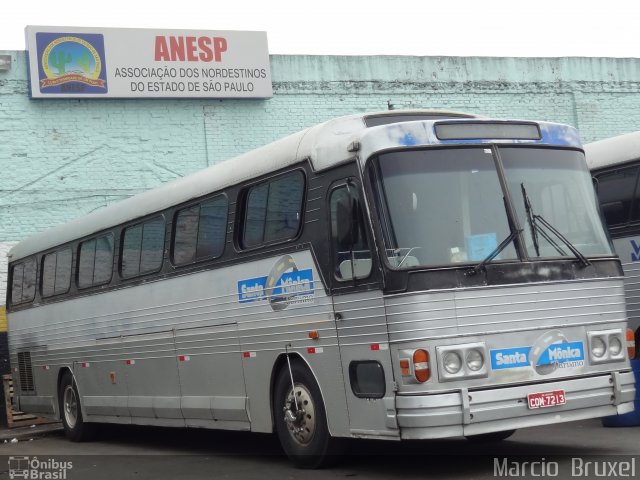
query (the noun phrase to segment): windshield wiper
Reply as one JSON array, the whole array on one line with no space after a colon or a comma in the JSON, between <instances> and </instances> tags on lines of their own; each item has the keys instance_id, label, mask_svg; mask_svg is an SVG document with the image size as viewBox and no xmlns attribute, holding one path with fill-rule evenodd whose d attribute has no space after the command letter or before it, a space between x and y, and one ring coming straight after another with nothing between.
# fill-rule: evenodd
<instances>
[{"instance_id":1,"label":"windshield wiper","mask_svg":"<svg viewBox=\"0 0 640 480\"><path fill-rule=\"evenodd\" d=\"M521 187L527 219L530 227L531 233L536 254L539 258L540 254L538 239L538 228L535 222L535 219L533 215L530 201L527 194L523 183L521 183Z\"/></svg>"},{"instance_id":2,"label":"windshield wiper","mask_svg":"<svg viewBox=\"0 0 640 480\"><path fill-rule=\"evenodd\" d=\"M591 265L588 259L561 233L540 215L534 213L523 182L520 184L528 222L530 227L536 255L540 258L539 244L537 234L538 232L551 245L555 248L558 253L563 256L567 255L557 242L552 239L548 232L541 227L544 227L564 243L574 255L585 267Z\"/></svg>"},{"instance_id":3,"label":"windshield wiper","mask_svg":"<svg viewBox=\"0 0 640 480\"><path fill-rule=\"evenodd\" d=\"M520 229L515 230L506 238L484 259L468 273L475 275L481 270L508 246L508 245L524 230Z\"/></svg>"}]
</instances>

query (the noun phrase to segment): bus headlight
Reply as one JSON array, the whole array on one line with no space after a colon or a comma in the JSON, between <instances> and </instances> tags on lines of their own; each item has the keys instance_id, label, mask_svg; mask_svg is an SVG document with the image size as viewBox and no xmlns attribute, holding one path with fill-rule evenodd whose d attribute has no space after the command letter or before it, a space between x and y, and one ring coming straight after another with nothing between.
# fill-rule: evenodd
<instances>
[{"instance_id":1,"label":"bus headlight","mask_svg":"<svg viewBox=\"0 0 640 480\"><path fill-rule=\"evenodd\" d=\"M624 347L625 343L625 337L622 329L613 329L602 331L593 331L587 332L587 336L589 345L590 357L591 364L596 364L607 363L625 360L626 356Z\"/></svg>"},{"instance_id":2,"label":"bus headlight","mask_svg":"<svg viewBox=\"0 0 640 480\"><path fill-rule=\"evenodd\" d=\"M612 336L609 341L609 351L612 357L613 356L618 356L622 350L622 344L621 340L617 337L616 336Z\"/></svg>"},{"instance_id":3,"label":"bus headlight","mask_svg":"<svg viewBox=\"0 0 640 480\"><path fill-rule=\"evenodd\" d=\"M462 363L459 355L455 352L449 352L444 355L443 365L446 371L452 374L456 374L460 369L462 367Z\"/></svg>"},{"instance_id":4,"label":"bus headlight","mask_svg":"<svg viewBox=\"0 0 640 480\"><path fill-rule=\"evenodd\" d=\"M436 347L438 374L440 381L451 381L461 379L488 377L488 373L486 361L487 355L486 346L482 341L477 343L457 345L451 345Z\"/></svg>"},{"instance_id":5,"label":"bus headlight","mask_svg":"<svg viewBox=\"0 0 640 480\"><path fill-rule=\"evenodd\" d=\"M606 350L606 346L602 338L597 336L593 336L591 343L591 352L596 358L600 358L604 355Z\"/></svg>"},{"instance_id":6,"label":"bus headlight","mask_svg":"<svg viewBox=\"0 0 640 480\"><path fill-rule=\"evenodd\" d=\"M482 354L478 349L472 349L468 351L466 358L466 363L469 369L475 372L482 368L484 364L484 358Z\"/></svg>"}]
</instances>

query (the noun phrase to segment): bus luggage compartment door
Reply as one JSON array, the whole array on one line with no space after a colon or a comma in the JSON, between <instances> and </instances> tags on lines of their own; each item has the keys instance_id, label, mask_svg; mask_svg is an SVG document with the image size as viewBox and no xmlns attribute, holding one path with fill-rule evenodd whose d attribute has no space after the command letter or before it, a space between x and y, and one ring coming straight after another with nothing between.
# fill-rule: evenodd
<instances>
[{"instance_id":1,"label":"bus luggage compartment door","mask_svg":"<svg viewBox=\"0 0 640 480\"><path fill-rule=\"evenodd\" d=\"M363 291L334 297L334 307L341 355L351 432L355 437L399 437L399 432L396 419L394 382L383 298L381 291Z\"/></svg>"}]
</instances>

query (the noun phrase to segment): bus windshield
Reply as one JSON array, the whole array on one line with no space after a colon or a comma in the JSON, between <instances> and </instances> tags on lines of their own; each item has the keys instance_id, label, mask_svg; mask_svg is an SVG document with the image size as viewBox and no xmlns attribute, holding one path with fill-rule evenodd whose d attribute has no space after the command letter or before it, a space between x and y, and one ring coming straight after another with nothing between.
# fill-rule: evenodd
<instances>
[{"instance_id":1,"label":"bus windshield","mask_svg":"<svg viewBox=\"0 0 640 480\"><path fill-rule=\"evenodd\" d=\"M612 248L601 222L590 173L587 168L583 153L578 151L541 148L500 148L500 154L505 170L505 174L520 226L524 229L524 233L526 254L531 258L544 257L561 257L574 255L565 243L544 224L549 225L556 230L584 256L612 255ZM527 213L525 204L528 198L531 210Z\"/></svg>"},{"instance_id":2,"label":"bus windshield","mask_svg":"<svg viewBox=\"0 0 640 480\"><path fill-rule=\"evenodd\" d=\"M462 263L478 263L487 259L512 232L492 148L485 147L457 147L453 148L390 152L379 155L377 188L380 192L376 201L381 216L387 257L393 267L444 266ZM566 239L585 255L611 255L611 248L600 221L589 173L580 152L566 150L500 147L499 151L505 167L505 175L525 244L526 255L531 258L573 257L572 249L566 246ZM553 232L534 236L525 207L525 195L530 200L532 215L553 225L565 239L560 239ZM509 242L491 261L519 259L513 242ZM542 229L542 220L534 224L538 231Z\"/></svg>"}]
</instances>

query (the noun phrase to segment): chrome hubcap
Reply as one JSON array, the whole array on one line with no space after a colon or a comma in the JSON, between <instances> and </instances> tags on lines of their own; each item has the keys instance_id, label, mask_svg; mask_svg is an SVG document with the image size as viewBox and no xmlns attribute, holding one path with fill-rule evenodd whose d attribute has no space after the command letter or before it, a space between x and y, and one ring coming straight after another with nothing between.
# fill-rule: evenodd
<instances>
[{"instance_id":1,"label":"chrome hubcap","mask_svg":"<svg viewBox=\"0 0 640 480\"><path fill-rule=\"evenodd\" d=\"M315 431L316 421L315 408L312 397L308 389L303 385L299 384L295 386L295 392L290 388L285 399L284 414L284 419L289 432L291 436L298 444L305 445L309 443L313 438Z\"/></svg>"},{"instance_id":2,"label":"chrome hubcap","mask_svg":"<svg viewBox=\"0 0 640 480\"><path fill-rule=\"evenodd\" d=\"M63 395L63 406L65 421L69 427L73 429L77 423L78 415L78 404L76 395L72 385L66 385Z\"/></svg>"}]
</instances>

